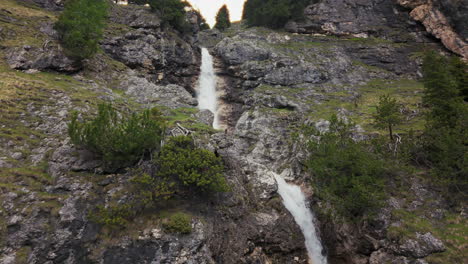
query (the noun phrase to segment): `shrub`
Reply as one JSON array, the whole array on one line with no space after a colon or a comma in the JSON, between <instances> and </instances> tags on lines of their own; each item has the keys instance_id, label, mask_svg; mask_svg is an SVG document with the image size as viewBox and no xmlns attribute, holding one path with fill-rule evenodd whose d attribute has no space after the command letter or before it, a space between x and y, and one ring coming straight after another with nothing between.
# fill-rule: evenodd
<instances>
[{"instance_id":1,"label":"shrub","mask_svg":"<svg viewBox=\"0 0 468 264\"><path fill-rule=\"evenodd\" d=\"M188 3L184 1L178 0L148 0L152 11L159 13L161 17L162 24L170 25L176 29L182 32L186 31L188 27L188 24L185 19L185 9L188 5Z\"/></svg>"},{"instance_id":2,"label":"shrub","mask_svg":"<svg viewBox=\"0 0 468 264\"><path fill-rule=\"evenodd\" d=\"M127 204L120 205L116 205L107 207L101 206L97 206L94 212L92 212L89 216L90 219L95 222L113 228L124 228L128 223L127 219L134 214L131 209L131 206Z\"/></svg>"},{"instance_id":3,"label":"shrub","mask_svg":"<svg viewBox=\"0 0 468 264\"><path fill-rule=\"evenodd\" d=\"M191 216L185 213L180 212L172 215L165 221L163 222L163 226L166 231L174 233L188 234L192 232L192 225L191 227L192 218Z\"/></svg>"},{"instance_id":4,"label":"shrub","mask_svg":"<svg viewBox=\"0 0 468 264\"><path fill-rule=\"evenodd\" d=\"M146 110L139 114L133 114L127 117L119 113L109 104L100 104L98 107L98 114L94 119L87 122L79 122L77 112L73 113L71 122L68 127L68 132L73 144L84 147L95 153L101 157L107 166L111 167L123 167L132 164L146 154L154 150L159 150L164 131L164 123L157 109L150 110Z\"/></svg>"},{"instance_id":5,"label":"shrub","mask_svg":"<svg viewBox=\"0 0 468 264\"><path fill-rule=\"evenodd\" d=\"M159 169L157 173L157 177L178 179L181 184L190 188L205 191L227 191L228 189L223 173L224 166L221 159L208 150L197 148L191 138L186 136L180 136L176 137L172 137L162 148L158 162Z\"/></svg>"},{"instance_id":6,"label":"shrub","mask_svg":"<svg viewBox=\"0 0 468 264\"><path fill-rule=\"evenodd\" d=\"M335 115L331 120L330 131L320 135L320 140L309 142L308 150L310 151L310 155L306 163L309 171L313 173L315 189L319 196L332 202L334 206L340 214L350 219L356 219L367 214L373 213L375 209L379 208L384 198L384 181L383 176L385 172L383 161L379 160L379 157L370 151L370 147L364 142L357 142L349 137L351 125L346 124L338 120Z\"/></svg>"},{"instance_id":7,"label":"shrub","mask_svg":"<svg viewBox=\"0 0 468 264\"><path fill-rule=\"evenodd\" d=\"M94 55L99 50L99 42L102 38L107 14L107 5L105 0L70 0L66 2L64 11L59 17L55 25L55 29L58 31L60 40L66 51L67 55L80 61Z\"/></svg>"},{"instance_id":8,"label":"shrub","mask_svg":"<svg viewBox=\"0 0 468 264\"><path fill-rule=\"evenodd\" d=\"M214 27L222 31L223 31L231 26L229 11L226 5L223 5L219 10L216 16L216 23Z\"/></svg>"},{"instance_id":9,"label":"shrub","mask_svg":"<svg viewBox=\"0 0 468 264\"><path fill-rule=\"evenodd\" d=\"M130 180L131 186L131 192L135 200L135 207L143 208L148 208L152 207L155 203L161 200L166 200L172 197L174 190L173 191L174 184L168 180L150 176L149 174L143 173L138 173Z\"/></svg>"}]
</instances>

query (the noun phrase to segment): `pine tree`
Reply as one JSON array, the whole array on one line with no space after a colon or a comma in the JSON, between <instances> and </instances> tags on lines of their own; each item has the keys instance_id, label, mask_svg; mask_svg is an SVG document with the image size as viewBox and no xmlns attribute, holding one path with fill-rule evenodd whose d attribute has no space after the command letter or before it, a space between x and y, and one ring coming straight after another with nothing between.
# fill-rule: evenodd
<instances>
[{"instance_id":1,"label":"pine tree","mask_svg":"<svg viewBox=\"0 0 468 264\"><path fill-rule=\"evenodd\" d=\"M433 52L425 56L423 64L423 80L425 87L424 102L430 109L426 119L426 127L424 133L424 147L429 163L432 167L437 179L441 181L447 188L451 198L457 197L457 194L466 195L466 190L468 186L468 160L467 156L468 150L468 111L467 107L459 93L460 82L463 82L457 76L452 64L448 59Z\"/></svg>"},{"instance_id":2,"label":"pine tree","mask_svg":"<svg viewBox=\"0 0 468 264\"><path fill-rule=\"evenodd\" d=\"M183 32L187 30L189 24L185 20L185 8L189 5L187 2L180 0L149 0L150 7L153 12L157 12L161 17L162 22L166 25L170 25L176 29Z\"/></svg>"},{"instance_id":3,"label":"pine tree","mask_svg":"<svg viewBox=\"0 0 468 264\"><path fill-rule=\"evenodd\" d=\"M402 120L397 100L393 98L392 99L389 95L385 95L380 97L379 103L377 107L377 111L374 116L375 122L375 126L379 128L388 128L389 136L391 141L393 141L393 126L400 124Z\"/></svg>"},{"instance_id":4,"label":"pine tree","mask_svg":"<svg viewBox=\"0 0 468 264\"><path fill-rule=\"evenodd\" d=\"M223 5L219 10L216 16L216 23L214 27L222 31L223 31L231 26L229 11L226 5Z\"/></svg>"},{"instance_id":5,"label":"pine tree","mask_svg":"<svg viewBox=\"0 0 468 264\"><path fill-rule=\"evenodd\" d=\"M103 0L70 0L65 3L65 8L55 25L55 29L58 31L60 40L66 51L67 55L80 61L94 55L99 49L99 42L102 38L107 14L107 2Z\"/></svg>"}]
</instances>

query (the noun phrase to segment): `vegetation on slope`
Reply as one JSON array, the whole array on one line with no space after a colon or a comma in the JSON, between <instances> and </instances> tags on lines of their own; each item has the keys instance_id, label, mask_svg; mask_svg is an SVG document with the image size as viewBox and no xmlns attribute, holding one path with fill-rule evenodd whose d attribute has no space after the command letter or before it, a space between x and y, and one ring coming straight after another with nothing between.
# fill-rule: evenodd
<instances>
[{"instance_id":1,"label":"vegetation on slope","mask_svg":"<svg viewBox=\"0 0 468 264\"><path fill-rule=\"evenodd\" d=\"M88 58L96 54L99 49L99 42L102 38L107 14L107 2L103 0L71 0L66 2L64 10L59 17L55 25L55 29L59 32L59 37L69 56L81 60Z\"/></svg>"},{"instance_id":2,"label":"vegetation on slope","mask_svg":"<svg viewBox=\"0 0 468 264\"><path fill-rule=\"evenodd\" d=\"M300 20L303 16L303 9L311 2L308 0L247 0L244 5L243 15L242 19L246 20L248 26L262 26L276 29L281 28L291 19Z\"/></svg>"}]
</instances>

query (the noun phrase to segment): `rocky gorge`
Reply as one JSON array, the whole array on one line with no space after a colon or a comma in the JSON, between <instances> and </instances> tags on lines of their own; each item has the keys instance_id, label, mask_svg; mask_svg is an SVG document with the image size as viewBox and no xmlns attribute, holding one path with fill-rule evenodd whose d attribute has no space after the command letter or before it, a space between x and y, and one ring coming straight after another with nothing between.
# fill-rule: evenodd
<instances>
[{"instance_id":1,"label":"rocky gorge","mask_svg":"<svg viewBox=\"0 0 468 264\"><path fill-rule=\"evenodd\" d=\"M326 120L334 113L357 122L355 137L359 139L375 132L370 123L371 107L383 93L398 96L404 104L405 123L400 130L419 129L424 126L420 109L423 86L421 82L421 53L428 49L447 53L451 51L466 58L466 33L463 26L463 1L444 1L338 0L312 1L305 11L306 19L303 23L289 22L285 32L236 24L223 33L216 30L199 31L200 16L196 11L187 12L186 20L191 22L191 31L183 33L162 26L159 16L140 6L112 6L100 53L80 66L66 57L57 39L53 24L62 8L62 1L40 0L5 0L0 3L0 231L0 263L308 263L302 231L280 200L275 175L301 186L311 207L317 214L316 226L329 263L410 263L462 263L466 258L466 210L452 211L449 204L431 184L416 172L407 173L398 181L393 181L390 197L374 219L357 223L349 223L329 219L326 214L327 202L316 198L303 162L307 153L302 140L301 127L308 126L325 131L330 123ZM109 102L129 112L158 106L174 126L178 124L192 131L198 145L221 156L226 166L224 174L232 190L209 197L185 197L163 204L160 209L139 214L123 230L111 230L89 218L97 204L123 203L132 198L126 193L132 169L108 173L90 151L74 147L67 134L67 125L72 111L94 113L99 102ZM225 130L211 129L213 117L210 112L198 110L196 96L202 56L200 47L207 47L214 58L214 70L218 78L219 118ZM192 233L184 235L167 232L162 224L167 216L176 211L184 211L192 216ZM150 160L141 160L136 166L143 170L150 170Z\"/></svg>"}]
</instances>

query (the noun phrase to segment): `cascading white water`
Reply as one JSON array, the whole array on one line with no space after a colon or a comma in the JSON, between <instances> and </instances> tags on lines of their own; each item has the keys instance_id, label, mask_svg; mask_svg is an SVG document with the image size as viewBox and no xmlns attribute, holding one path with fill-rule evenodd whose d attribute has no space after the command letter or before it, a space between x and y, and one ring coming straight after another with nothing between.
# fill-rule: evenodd
<instances>
[{"instance_id":1,"label":"cascading white water","mask_svg":"<svg viewBox=\"0 0 468 264\"><path fill-rule=\"evenodd\" d=\"M312 264L326 264L327 262L326 256L322 255L323 248L317 234L314 224L314 216L310 210L306 205L306 201L305 196L299 186L289 184L280 176L275 174L275 179L278 186L278 192L283 199L283 203L286 208L293 216L303 233L305 238L305 242L308 253L309 259Z\"/></svg>"},{"instance_id":2,"label":"cascading white water","mask_svg":"<svg viewBox=\"0 0 468 264\"><path fill-rule=\"evenodd\" d=\"M202 58L201 71L199 79L197 99L198 99L198 105L199 109L207 109L211 111L214 115L213 129L219 129L218 111L216 89L216 85L217 83L216 76L213 69L213 61L212 57L209 53L208 49L202 47Z\"/></svg>"}]
</instances>

